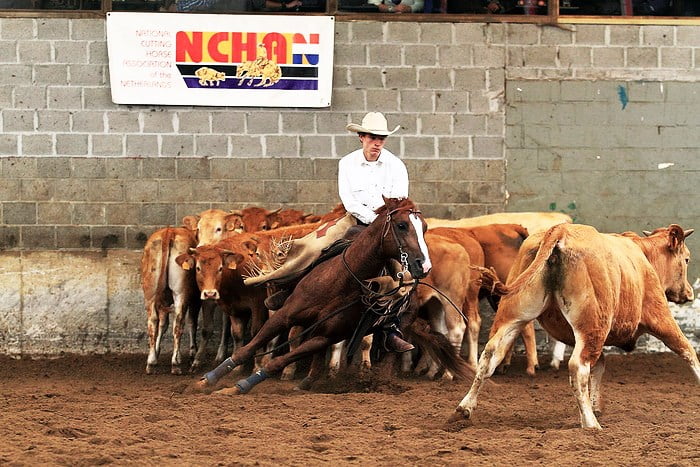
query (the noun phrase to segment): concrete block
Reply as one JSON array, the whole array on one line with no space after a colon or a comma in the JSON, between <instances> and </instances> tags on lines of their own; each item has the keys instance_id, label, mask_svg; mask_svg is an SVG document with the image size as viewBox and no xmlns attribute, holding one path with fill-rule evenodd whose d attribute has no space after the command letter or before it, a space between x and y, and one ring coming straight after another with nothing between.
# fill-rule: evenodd
<instances>
[{"instance_id":1,"label":"concrete block","mask_svg":"<svg viewBox=\"0 0 700 467\"><path fill-rule=\"evenodd\" d=\"M245 124L245 117L244 113L218 112L214 112L211 114L212 132L216 134L235 134L244 132Z\"/></svg>"},{"instance_id":2,"label":"concrete block","mask_svg":"<svg viewBox=\"0 0 700 467\"><path fill-rule=\"evenodd\" d=\"M487 125L486 123L487 130L487 134L491 136L497 136L503 138L505 131L505 115L501 114L492 115L487 115Z\"/></svg>"},{"instance_id":3,"label":"concrete block","mask_svg":"<svg viewBox=\"0 0 700 467\"><path fill-rule=\"evenodd\" d=\"M660 47L660 61L661 67L668 68L688 69L692 68L692 53L693 49L689 47Z\"/></svg>"},{"instance_id":4,"label":"concrete block","mask_svg":"<svg viewBox=\"0 0 700 467\"><path fill-rule=\"evenodd\" d=\"M34 78L33 82L38 85L51 85L64 86L68 84L68 66L60 64L36 64L34 67Z\"/></svg>"},{"instance_id":5,"label":"concrete block","mask_svg":"<svg viewBox=\"0 0 700 467\"><path fill-rule=\"evenodd\" d=\"M332 97L333 107L335 111L348 112L361 112L366 110L366 100L362 90L336 88L332 92Z\"/></svg>"},{"instance_id":6,"label":"concrete block","mask_svg":"<svg viewBox=\"0 0 700 467\"><path fill-rule=\"evenodd\" d=\"M72 215L72 209L69 202L54 202L50 200L46 200L46 202L41 202L37 203L37 223L43 225L67 225L71 223Z\"/></svg>"},{"instance_id":7,"label":"concrete block","mask_svg":"<svg viewBox=\"0 0 700 467\"><path fill-rule=\"evenodd\" d=\"M436 147L435 137L431 136L420 136L414 137L406 136L402 138L402 153L404 158L432 158L436 157L437 148Z\"/></svg>"},{"instance_id":8,"label":"concrete block","mask_svg":"<svg viewBox=\"0 0 700 467\"><path fill-rule=\"evenodd\" d=\"M315 133L315 120L313 116L306 112L301 112L289 111L291 112L282 111L280 112L281 122L281 131L285 134L310 134Z\"/></svg>"},{"instance_id":9,"label":"concrete block","mask_svg":"<svg viewBox=\"0 0 700 467\"><path fill-rule=\"evenodd\" d=\"M281 135L279 136L273 135L264 137L266 150L265 153L265 157L272 157L276 158L281 157L299 157L299 138L296 136L291 136Z\"/></svg>"},{"instance_id":10,"label":"concrete block","mask_svg":"<svg viewBox=\"0 0 700 467\"><path fill-rule=\"evenodd\" d=\"M95 41L104 40L105 36L105 22L100 19L71 19L71 39L78 40L90 40Z\"/></svg>"},{"instance_id":11,"label":"concrete block","mask_svg":"<svg viewBox=\"0 0 700 467\"><path fill-rule=\"evenodd\" d=\"M161 155L167 157L190 157L194 155L194 137L187 135L169 136L171 135L164 135L160 137L161 141Z\"/></svg>"},{"instance_id":12,"label":"concrete block","mask_svg":"<svg viewBox=\"0 0 700 467\"><path fill-rule=\"evenodd\" d=\"M368 47L368 64L371 66L398 66L402 65L402 56L403 46L399 44L370 44Z\"/></svg>"},{"instance_id":13,"label":"concrete block","mask_svg":"<svg viewBox=\"0 0 700 467\"><path fill-rule=\"evenodd\" d=\"M126 136L125 144L126 146L126 157L149 157L158 156L159 152L158 145L158 137L155 135L134 135L130 134Z\"/></svg>"},{"instance_id":14,"label":"concrete block","mask_svg":"<svg viewBox=\"0 0 700 467\"><path fill-rule=\"evenodd\" d=\"M385 83L387 88L408 89L416 89L418 85L417 70L412 67L385 67Z\"/></svg>"},{"instance_id":15,"label":"concrete block","mask_svg":"<svg viewBox=\"0 0 700 467\"><path fill-rule=\"evenodd\" d=\"M0 226L0 251L5 250L16 248L20 246L20 228L17 226Z\"/></svg>"},{"instance_id":16,"label":"concrete block","mask_svg":"<svg viewBox=\"0 0 700 467\"><path fill-rule=\"evenodd\" d=\"M159 180L159 201L168 203L179 202L187 202L193 199L195 191L195 187L197 183L190 180Z\"/></svg>"},{"instance_id":17,"label":"concrete block","mask_svg":"<svg viewBox=\"0 0 700 467\"><path fill-rule=\"evenodd\" d=\"M246 129L248 134L280 134L280 121L277 113L264 111L262 112L246 113Z\"/></svg>"},{"instance_id":18,"label":"concrete block","mask_svg":"<svg viewBox=\"0 0 700 467\"><path fill-rule=\"evenodd\" d=\"M146 158L142 160L142 179L171 179L176 177L176 158Z\"/></svg>"},{"instance_id":19,"label":"concrete block","mask_svg":"<svg viewBox=\"0 0 700 467\"><path fill-rule=\"evenodd\" d=\"M440 67L463 67L472 65L472 58L473 56L472 51L473 47L466 47L462 45L440 45L438 48L438 62Z\"/></svg>"},{"instance_id":20,"label":"concrete block","mask_svg":"<svg viewBox=\"0 0 700 467\"><path fill-rule=\"evenodd\" d=\"M95 202L93 201L115 202L124 201L125 198L124 193L124 182L120 180L97 179L99 180L88 180L88 192L89 200Z\"/></svg>"},{"instance_id":21,"label":"concrete block","mask_svg":"<svg viewBox=\"0 0 700 467\"><path fill-rule=\"evenodd\" d=\"M354 87L365 88L383 88L383 72L382 68L369 66L371 67L354 67L350 69L349 76L349 82L347 83Z\"/></svg>"},{"instance_id":22,"label":"concrete block","mask_svg":"<svg viewBox=\"0 0 700 467\"><path fill-rule=\"evenodd\" d=\"M3 215L3 222L7 224L37 224L36 202L6 202L2 203Z\"/></svg>"},{"instance_id":23,"label":"concrete block","mask_svg":"<svg viewBox=\"0 0 700 467\"><path fill-rule=\"evenodd\" d=\"M452 24L448 23L419 23L415 24L420 28L420 42L423 43L440 45L445 44L450 44L452 41Z\"/></svg>"},{"instance_id":24,"label":"concrete block","mask_svg":"<svg viewBox=\"0 0 700 467\"><path fill-rule=\"evenodd\" d=\"M51 43L47 41L39 41L32 39L28 40L21 40L17 41L17 50L20 63L51 63Z\"/></svg>"},{"instance_id":25,"label":"concrete block","mask_svg":"<svg viewBox=\"0 0 700 467\"><path fill-rule=\"evenodd\" d=\"M105 175L107 179L129 180L133 180L139 178L141 170L141 159L107 159L105 162Z\"/></svg>"},{"instance_id":26,"label":"concrete block","mask_svg":"<svg viewBox=\"0 0 700 467\"><path fill-rule=\"evenodd\" d=\"M254 157L263 157L263 150L262 137L258 136L242 136L234 135L229 137L231 150L231 157L243 158Z\"/></svg>"},{"instance_id":27,"label":"concrete block","mask_svg":"<svg viewBox=\"0 0 700 467\"><path fill-rule=\"evenodd\" d=\"M64 111L39 110L37 113L37 131L43 133L66 132L70 132L71 118L70 112Z\"/></svg>"},{"instance_id":28,"label":"concrete block","mask_svg":"<svg viewBox=\"0 0 700 467\"><path fill-rule=\"evenodd\" d=\"M471 48L471 53L473 57L472 62L473 66L482 67L501 68L505 67L507 50L505 46L497 45L492 45L484 46L477 44Z\"/></svg>"},{"instance_id":29,"label":"concrete block","mask_svg":"<svg viewBox=\"0 0 700 467\"><path fill-rule=\"evenodd\" d=\"M675 27L676 41L677 46L691 46L696 47L700 46L700 29L693 27Z\"/></svg>"},{"instance_id":30,"label":"concrete block","mask_svg":"<svg viewBox=\"0 0 700 467\"><path fill-rule=\"evenodd\" d=\"M210 170L209 168L210 178L216 180L220 179L229 180L235 180L244 179L245 175L245 160L241 159L223 158L214 158L209 161Z\"/></svg>"},{"instance_id":31,"label":"concrete block","mask_svg":"<svg viewBox=\"0 0 700 467\"><path fill-rule=\"evenodd\" d=\"M151 111L149 112L141 112L138 119L142 121L143 129L141 130L145 133L174 133L174 121L175 115L166 111Z\"/></svg>"},{"instance_id":32,"label":"concrete block","mask_svg":"<svg viewBox=\"0 0 700 467\"><path fill-rule=\"evenodd\" d=\"M107 119L107 128L109 132L116 133L136 133L140 131L139 115L137 113L126 111L111 111L109 112L105 112Z\"/></svg>"},{"instance_id":33,"label":"concrete block","mask_svg":"<svg viewBox=\"0 0 700 467\"><path fill-rule=\"evenodd\" d=\"M550 46L534 46L525 48L523 53L524 65L528 67L555 67L557 64L557 49Z\"/></svg>"},{"instance_id":34,"label":"concrete block","mask_svg":"<svg viewBox=\"0 0 700 467\"><path fill-rule=\"evenodd\" d=\"M539 35L538 33L539 29L528 24L523 24L511 23L506 26L506 39L508 44L525 45L534 45L539 43Z\"/></svg>"},{"instance_id":35,"label":"concrete block","mask_svg":"<svg viewBox=\"0 0 700 467\"><path fill-rule=\"evenodd\" d=\"M88 199L88 187L87 180L67 179L69 180L61 180L56 183L54 188L55 192L56 201L84 201Z\"/></svg>"},{"instance_id":36,"label":"concrete block","mask_svg":"<svg viewBox=\"0 0 700 467\"><path fill-rule=\"evenodd\" d=\"M506 173L504 160L491 160L481 159L459 160L456 159L452 161L452 175L449 179L461 181L491 181L504 182Z\"/></svg>"},{"instance_id":37,"label":"concrete block","mask_svg":"<svg viewBox=\"0 0 700 467\"><path fill-rule=\"evenodd\" d=\"M614 27L610 27L609 30L610 45L614 45L637 46L641 44L640 33L640 28L635 25L617 25Z\"/></svg>"},{"instance_id":38,"label":"concrete block","mask_svg":"<svg viewBox=\"0 0 700 467\"><path fill-rule=\"evenodd\" d=\"M475 136L472 138L473 142L473 157L487 159L500 159L504 158L504 148L502 138L498 137L482 136Z\"/></svg>"},{"instance_id":39,"label":"concrete block","mask_svg":"<svg viewBox=\"0 0 700 467\"><path fill-rule=\"evenodd\" d=\"M464 68L460 69L454 70L455 80L454 78L455 87L459 89L476 90L482 90L486 88L487 81L486 78L486 70L479 68Z\"/></svg>"},{"instance_id":40,"label":"concrete block","mask_svg":"<svg viewBox=\"0 0 700 467\"><path fill-rule=\"evenodd\" d=\"M410 44L421 42L421 30L420 23L406 24L387 22L386 25L386 39L387 43Z\"/></svg>"},{"instance_id":41,"label":"concrete block","mask_svg":"<svg viewBox=\"0 0 700 467\"><path fill-rule=\"evenodd\" d=\"M209 160L204 158L181 158L176 161L176 178L181 180L198 179L210 179L210 167Z\"/></svg>"},{"instance_id":42,"label":"concrete block","mask_svg":"<svg viewBox=\"0 0 700 467\"><path fill-rule=\"evenodd\" d=\"M370 43L374 44L384 42L384 30L383 25L388 23L372 22L353 22L350 26L350 42L359 44L366 43Z\"/></svg>"},{"instance_id":43,"label":"concrete block","mask_svg":"<svg viewBox=\"0 0 700 467\"><path fill-rule=\"evenodd\" d=\"M487 31L488 26L481 23L456 23L453 25L454 31L454 44L470 44L479 43L487 41L488 36Z\"/></svg>"},{"instance_id":44,"label":"concrete block","mask_svg":"<svg viewBox=\"0 0 700 467\"><path fill-rule=\"evenodd\" d=\"M627 54L627 66L634 68L654 68L658 67L659 63L658 48L649 47L647 48L629 48Z\"/></svg>"},{"instance_id":45,"label":"concrete block","mask_svg":"<svg viewBox=\"0 0 700 467\"><path fill-rule=\"evenodd\" d=\"M30 18L24 18L8 17L0 19L0 38L8 40L31 39L36 37L34 23L34 19Z\"/></svg>"},{"instance_id":46,"label":"concrete block","mask_svg":"<svg viewBox=\"0 0 700 467\"><path fill-rule=\"evenodd\" d=\"M274 158L269 159L246 159L246 179L255 180L261 180L280 179L280 159Z\"/></svg>"},{"instance_id":47,"label":"concrete block","mask_svg":"<svg viewBox=\"0 0 700 467\"><path fill-rule=\"evenodd\" d=\"M670 46L674 45L674 29L678 29L672 26L646 25L640 28L641 31L642 45L653 46L651 47Z\"/></svg>"},{"instance_id":48,"label":"concrete block","mask_svg":"<svg viewBox=\"0 0 700 467\"><path fill-rule=\"evenodd\" d=\"M18 146L19 135L4 135L0 134L0 155L18 156Z\"/></svg>"},{"instance_id":49,"label":"concrete block","mask_svg":"<svg viewBox=\"0 0 700 467\"><path fill-rule=\"evenodd\" d=\"M64 157L53 157L49 158L37 158L37 171L39 177L48 178L69 178L71 175L71 159Z\"/></svg>"},{"instance_id":50,"label":"concrete block","mask_svg":"<svg viewBox=\"0 0 700 467\"><path fill-rule=\"evenodd\" d=\"M3 178L0 184L0 201L14 201L20 199L20 191L22 180L15 179L15 180ZM29 182L33 182L33 179L25 179Z\"/></svg>"},{"instance_id":51,"label":"concrete block","mask_svg":"<svg viewBox=\"0 0 700 467\"><path fill-rule=\"evenodd\" d=\"M98 111L76 111L72 113L72 128L74 132L81 133L92 133L96 132L101 133L105 131L106 125L106 118L104 112Z\"/></svg>"},{"instance_id":52,"label":"concrete block","mask_svg":"<svg viewBox=\"0 0 700 467\"><path fill-rule=\"evenodd\" d=\"M83 88L84 104L84 109L98 109L105 110L116 109L118 106L112 102L109 87L105 86L103 87L89 87Z\"/></svg>"},{"instance_id":53,"label":"concrete block","mask_svg":"<svg viewBox=\"0 0 700 467\"><path fill-rule=\"evenodd\" d=\"M91 247L91 236L90 227L86 226L58 226L56 229L56 247L60 249L86 249Z\"/></svg>"},{"instance_id":54,"label":"concrete block","mask_svg":"<svg viewBox=\"0 0 700 467\"><path fill-rule=\"evenodd\" d=\"M123 135L105 135L95 134L90 136L91 141L92 155L97 156L120 156L124 154L123 145Z\"/></svg>"},{"instance_id":55,"label":"concrete block","mask_svg":"<svg viewBox=\"0 0 700 467\"><path fill-rule=\"evenodd\" d=\"M32 110L25 110L5 109L1 111L2 121L2 128L4 132L31 132L35 130L35 112Z\"/></svg>"},{"instance_id":56,"label":"concrete block","mask_svg":"<svg viewBox=\"0 0 700 467\"><path fill-rule=\"evenodd\" d=\"M588 47L573 46L569 47L558 47L558 54L559 62L562 67L592 67L592 48Z\"/></svg>"},{"instance_id":57,"label":"concrete block","mask_svg":"<svg viewBox=\"0 0 700 467\"><path fill-rule=\"evenodd\" d=\"M125 201L135 203L146 203L151 202L155 199L157 199L158 191L158 184L156 180L149 180L133 179L124 181L125 193Z\"/></svg>"},{"instance_id":58,"label":"concrete block","mask_svg":"<svg viewBox=\"0 0 700 467\"><path fill-rule=\"evenodd\" d=\"M302 203L316 203L322 201L331 201L335 200L340 201L338 197L337 181L335 179L331 180L323 180L311 181L305 180L297 182L296 191L297 189L297 202Z\"/></svg>"},{"instance_id":59,"label":"concrete block","mask_svg":"<svg viewBox=\"0 0 700 467\"><path fill-rule=\"evenodd\" d=\"M430 113L434 111L435 105L434 100L435 93L430 90L400 90L399 93L400 109L405 112L425 112Z\"/></svg>"},{"instance_id":60,"label":"concrete block","mask_svg":"<svg viewBox=\"0 0 700 467\"><path fill-rule=\"evenodd\" d=\"M418 85L419 89L438 90L444 89L448 90L453 89L452 76L451 70L448 68L420 68L418 71Z\"/></svg>"},{"instance_id":61,"label":"concrete block","mask_svg":"<svg viewBox=\"0 0 700 467\"><path fill-rule=\"evenodd\" d=\"M178 120L178 131L181 133L211 133L210 113L206 111L194 110L195 111L183 112L178 112L176 116Z\"/></svg>"},{"instance_id":62,"label":"concrete block","mask_svg":"<svg viewBox=\"0 0 700 467\"><path fill-rule=\"evenodd\" d=\"M56 247L55 227L51 226L30 226L26 225L20 227L21 242L20 246L25 250L33 250L31 249L42 250L55 249Z\"/></svg>"},{"instance_id":63,"label":"concrete block","mask_svg":"<svg viewBox=\"0 0 700 467\"><path fill-rule=\"evenodd\" d=\"M470 157L470 138L466 137L460 137L457 136L453 137L437 137L438 145L438 156L441 158L466 158Z\"/></svg>"},{"instance_id":64,"label":"concrete block","mask_svg":"<svg viewBox=\"0 0 700 467\"><path fill-rule=\"evenodd\" d=\"M405 63L415 66L435 66L438 62L438 45L414 44L404 49L404 55Z\"/></svg>"},{"instance_id":65,"label":"concrete block","mask_svg":"<svg viewBox=\"0 0 700 467\"><path fill-rule=\"evenodd\" d=\"M88 64L87 46L88 42L86 41L53 41L54 55L54 63L77 64Z\"/></svg>"},{"instance_id":66,"label":"concrete block","mask_svg":"<svg viewBox=\"0 0 700 467\"><path fill-rule=\"evenodd\" d=\"M354 66L367 64L367 51L368 45L360 44L348 44L336 43L334 49L334 64L338 66Z\"/></svg>"},{"instance_id":67,"label":"concrete block","mask_svg":"<svg viewBox=\"0 0 700 467\"><path fill-rule=\"evenodd\" d=\"M484 115L456 114L453 118L453 134L458 135L482 135L486 134L486 127L487 117Z\"/></svg>"},{"instance_id":68,"label":"concrete block","mask_svg":"<svg viewBox=\"0 0 700 467\"><path fill-rule=\"evenodd\" d=\"M608 47L604 48L592 48L593 62L593 67L604 69L613 68L620 68L624 66L624 47Z\"/></svg>"},{"instance_id":69,"label":"concrete block","mask_svg":"<svg viewBox=\"0 0 700 467\"><path fill-rule=\"evenodd\" d=\"M456 203L470 203L471 201L470 195L472 182L458 181L447 181L437 185L438 195L437 199L440 199L449 204Z\"/></svg>"},{"instance_id":70,"label":"concrete block","mask_svg":"<svg viewBox=\"0 0 700 467\"><path fill-rule=\"evenodd\" d=\"M360 115L358 111L357 116L352 115L353 119L349 118L348 113L344 112L328 112L316 116L316 126L318 134L336 134L345 131L346 125L352 121L360 122L362 117L365 114Z\"/></svg>"},{"instance_id":71,"label":"concrete block","mask_svg":"<svg viewBox=\"0 0 700 467\"><path fill-rule=\"evenodd\" d=\"M105 204L105 218L106 224L113 226L130 225L138 225L141 219L140 204L134 203L132 204L128 203L110 204Z\"/></svg>"},{"instance_id":72,"label":"concrete block","mask_svg":"<svg viewBox=\"0 0 700 467\"><path fill-rule=\"evenodd\" d=\"M249 180L247 181L240 181L230 182L228 185L228 189L227 198L230 203L239 203L246 205L264 202L263 195L262 184L262 180Z\"/></svg>"},{"instance_id":73,"label":"concrete block","mask_svg":"<svg viewBox=\"0 0 700 467\"><path fill-rule=\"evenodd\" d=\"M88 60L89 64L93 65L97 65L108 66L108 54L107 47L105 42L90 42L88 45ZM103 70L103 75L107 81L109 75Z\"/></svg>"},{"instance_id":74,"label":"concrete block","mask_svg":"<svg viewBox=\"0 0 700 467\"><path fill-rule=\"evenodd\" d=\"M314 165L312 160L307 158L286 158L280 160L280 178L284 180L303 180L305 179L314 180Z\"/></svg>"},{"instance_id":75,"label":"concrete block","mask_svg":"<svg viewBox=\"0 0 700 467\"><path fill-rule=\"evenodd\" d=\"M373 108L378 109L382 109L382 112L386 114L400 111L399 110L400 98L400 89L367 89L365 94L368 102L372 103Z\"/></svg>"},{"instance_id":76,"label":"concrete block","mask_svg":"<svg viewBox=\"0 0 700 467\"><path fill-rule=\"evenodd\" d=\"M75 203L73 206L73 224L78 225L103 225L105 222L105 205L102 203Z\"/></svg>"},{"instance_id":77,"label":"concrete block","mask_svg":"<svg viewBox=\"0 0 700 467\"><path fill-rule=\"evenodd\" d=\"M576 26L576 31L574 35L574 42L579 45L601 45L606 44L606 34L607 26L603 25L587 25L581 24Z\"/></svg>"},{"instance_id":78,"label":"concrete block","mask_svg":"<svg viewBox=\"0 0 700 467\"><path fill-rule=\"evenodd\" d=\"M15 108L21 109L23 108L36 110L47 108L47 94L45 89L38 88L35 86L19 86L15 88Z\"/></svg>"},{"instance_id":79,"label":"concrete block","mask_svg":"<svg viewBox=\"0 0 700 467\"><path fill-rule=\"evenodd\" d=\"M306 158L312 158L327 157L331 155L332 151L332 138L329 136L314 136L308 135L299 137L299 153Z\"/></svg>"},{"instance_id":80,"label":"concrete block","mask_svg":"<svg viewBox=\"0 0 700 467\"><path fill-rule=\"evenodd\" d=\"M435 99L437 112L465 113L469 108L469 91L454 90L456 91L445 91L437 94Z\"/></svg>"},{"instance_id":81,"label":"concrete block","mask_svg":"<svg viewBox=\"0 0 700 467\"><path fill-rule=\"evenodd\" d=\"M453 134L452 117L450 114L424 114L419 117L419 133L422 135L449 135Z\"/></svg>"},{"instance_id":82,"label":"concrete block","mask_svg":"<svg viewBox=\"0 0 700 467\"><path fill-rule=\"evenodd\" d=\"M271 203L282 203L282 204L298 202L297 195L297 181L289 181L265 180L263 183L263 189L265 204L267 205Z\"/></svg>"},{"instance_id":83,"label":"concrete block","mask_svg":"<svg viewBox=\"0 0 700 467\"><path fill-rule=\"evenodd\" d=\"M195 142L195 155L199 157L225 157L229 155L228 138L226 135L197 135L194 140Z\"/></svg>"},{"instance_id":84,"label":"concrete block","mask_svg":"<svg viewBox=\"0 0 700 467\"><path fill-rule=\"evenodd\" d=\"M17 41L13 40L0 40L0 62L5 63L19 63L17 45Z\"/></svg>"},{"instance_id":85,"label":"concrete block","mask_svg":"<svg viewBox=\"0 0 700 467\"><path fill-rule=\"evenodd\" d=\"M41 155L50 155L54 154L53 140L51 134L25 134L21 136L22 146L22 154L26 156Z\"/></svg>"},{"instance_id":86,"label":"concrete block","mask_svg":"<svg viewBox=\"0 0 700 467\"><path fill-rule=\"evenodd\" d=\"M48 108L54 109L81 110L82 95L81 88L77 87L63 86L49 86L47 90Z\"/></svg>"},{"instance_id":87,"label":"concrete block","mask_svg":"<svg viewBox=\"0 0 700 467\"><path fill-rule=\"evenodd\" d=\"M3 85L26 86L32 82L32 65L24 64L0 64L0 73L3 77Z\"/></svg>"},{"instance_id":88,"label":"concrete block","mask_svg":"<svg viewBox=\"0 0 700 467\"><path fill-rule=\"evenodd\" d=\"M180 225L180 218L177 217L175 206L168 203L144 203L138 212L140 217L137 222L132 223L136 225L171 225L173 226Z\"/></svg>"},{"instance_id":89,"label":"concrete block","mask_svg":"<svg viewBox=\"0 0 700 467\"><path fill-rule=\"evenodd\" d=\"M504 185L499 182L472 182L471 186L470 203L492 203L496 202L500 203L506 201Z\"/></svg>"},{"instance_id":90,"label":"concrete block","mask_svg":"<svg viewBox=\"0 0 700 467\"><path fill-rule=\"evenodd\" d=\"M105 164L107 159L101 158L71 158L72 170L72 178L105 178L106 174L106 166Z\"/></svg>"}]
</instances>

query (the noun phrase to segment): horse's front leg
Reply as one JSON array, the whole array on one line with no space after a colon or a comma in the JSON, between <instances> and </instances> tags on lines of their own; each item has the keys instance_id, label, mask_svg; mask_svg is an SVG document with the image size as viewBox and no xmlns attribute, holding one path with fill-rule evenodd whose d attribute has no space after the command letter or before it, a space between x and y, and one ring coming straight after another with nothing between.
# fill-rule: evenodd
<instances>
[{"instance_id":1,"label":"horse's front leg","mask_svg":"<svg viewBox=\"0 0 700 467\"><path fill-rule=\"evenodd\" d=\"M261 369L245 379L238 381L234 387L217 391L218 394L223 394L230 395L247 393L255 386L269 377L280 372L289 364L308 356L323 352L331 343L327 337L323 336L315 336L305 341L293 350L283 355L274 358ZM312 364L312 370L307 378L311 377L314 372L314 367ZM320 367L322 364L315 359L316 367ZM317 372L320 373L322 370L318 368Z\"/></svg>"}]
</instances>

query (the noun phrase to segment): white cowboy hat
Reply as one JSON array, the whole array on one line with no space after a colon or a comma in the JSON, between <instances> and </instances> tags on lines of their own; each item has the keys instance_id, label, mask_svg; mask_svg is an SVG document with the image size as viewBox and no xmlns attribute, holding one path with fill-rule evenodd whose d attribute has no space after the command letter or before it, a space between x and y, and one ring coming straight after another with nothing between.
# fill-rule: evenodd
<instances>
[{"instance_id":1,"label":"white cowboy hat","mask_svg":"<svg viewBox=\"0 0 700 467\"><path fill-rule=\"evenodd\" d=\"M389 131L387 125L387 121L383 114L379 112L369 112L364 117L360 125L353 123L348 124L346 127L347 130L359 133L365 133L383 136L387 136L392 134L400 128L398 124L393 131Z\"/></svg>"}]
</instances>

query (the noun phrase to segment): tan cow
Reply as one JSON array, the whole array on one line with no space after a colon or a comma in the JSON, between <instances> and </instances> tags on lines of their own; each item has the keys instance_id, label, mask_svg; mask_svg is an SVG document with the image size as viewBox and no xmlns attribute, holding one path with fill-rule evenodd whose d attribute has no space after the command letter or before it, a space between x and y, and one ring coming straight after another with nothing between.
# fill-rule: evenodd
<instances>
[{"instance_id":1,"label":"tan cow","mask_svg":"<svg viewBox=\"0 0 700 467\"><path fill-rule=\"evenodd\" d=\"M198 241L196 246L208 245L216 243L224 239L243 231L243 222L242 213L239 211L228 212L220 209L210 209L202 212L196 216L186 216L182 219L184 225L195 232Z\"/></svg>"},{"instance_id":2,"label":"tan cow","mask_svg":"<svg viewBox=\"0 0 700 467\"><path fill-rule=\"evenodd\" d=\"M503 212L473 217L453 220L434 218L425 218L429 229L439 227L471 227L492 224L520 224L531 234L546 230L554 225L562 223L572 223L572 218L567 214L556 212Z\"/></svg>"},{"instance_id":3,"label":"tan cow","mask_svg":"<svg viewBox=\"0 0 700 467\"><path fill-rule=\"evenodd\" d=\"M221 81L225 81L226 77L225 72L221 72L209 67L200 67L195 71L195 75L198 79L199 84L202 86L219 86Z\"/></svg>"},{"instance_id":4,"label":"tan cow","mask_svg":"<svg viewBox=\"0 0 700 467\"><path fill-rule=\"evenodd\" d=\"M569 363L570 380L578 403L582 427L601 429L594 412L601 409L601 380L604 369L603 345L612 345L631 352L642 334L648 333L660 339L691 366L700 383L700 363L693 348L676 323L669 309L667 300L682 304L693 299L693 291L687 279L687 265L690 254L684 240L693 230L684 231L677 225L657 229L645 238L632 233L616 234L602 234L591 226L567 224L560 224L543 233L530 236L523 245L508 280L508 293L501 300L490 338L480 358L477 373L470 390L458 406L452 420L471 416L477 405L477 395L485 379L491 376L515 337L525 324L536 318L553 337L574 347Z\"/></svg>"},{"instance_id":5,"label":"tan cow","mask_svg":"<svg viewBox=\"0 0 700 467\"><path fill-rule=\"evenodd\" d=\"M146 242L141 261L141 281L148 323L149 351L146 368L146 374L153 374L157 365L163 336L168 324L169 312L174 311L173 328L173 352L171 362L171 373L181 374L182 359L180 349L180 344L186 318L190 319L189 325L190 335L190 353L194 353L196 347L195 336L196 332L195 325L199 306L198 293L193 273L182 270L175 262L175 258L197 244L193 231L185 228L163 228L153 233Z\"/></svg>"}]
</instances>

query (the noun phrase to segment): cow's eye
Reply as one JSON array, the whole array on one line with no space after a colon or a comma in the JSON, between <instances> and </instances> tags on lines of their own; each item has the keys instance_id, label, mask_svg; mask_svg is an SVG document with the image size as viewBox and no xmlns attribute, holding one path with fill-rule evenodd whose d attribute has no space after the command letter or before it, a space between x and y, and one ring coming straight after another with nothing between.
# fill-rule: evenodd
<instances>
[{"instance_id":1,"label":"cow's eye","mask_svg":"<svg viewBox=\"0 0 700 467\"><path fill-rule=\"evenodd\" d=\"M217 227L216 230L217 233L222 231L221 227Z\"/></svg>"},{"instance_id":2,"label":"cow's eye","mask_svg":"<svg viewBox=\"0 0 700 467\"><path fill-rule=\"evenodd\" d=\"M262 225L261 228L261 230L269 230L269 226L265 225Z\"/></svg>"},{"instance_id":3,"label":"cow's eye","mask_svg":"<svg viewBox=\"0 0 700 467\"><path fill-rule=\"evenodd\" d=\"M196 270L197 272L201 272L201 270L200 266L196 266Z\"/></svg>"},{"instance_id":4,"label":"cow's eye","mask_svg":"<svg viewBox=\"0 0 700 467\"><path fill-rule=\"evenodd\" d=\"M685 258L685 263L688 264L689 264L690 259L689 258Z\"/></svg>"},{"instance_id":5,"label":"cow's eye","mask_svg":"<svg viewBox=\"0 0 700 467\"><path fill-rule=\"evenodd\" d=\"M405 222L400 222L397 224L397 228L402 231L404 231L408 230L408 224Z\"/></svg>"},{"instance_id":6,"label":"cow's eye","mask_svg":"<svg viewBox=\"0 0 700 467\"><path fill-rule=\"evenodd\" d=\"M219 266L218 268L218 272L221 272L223 270L223 266Z\"/></svg>"}]
</instances>

